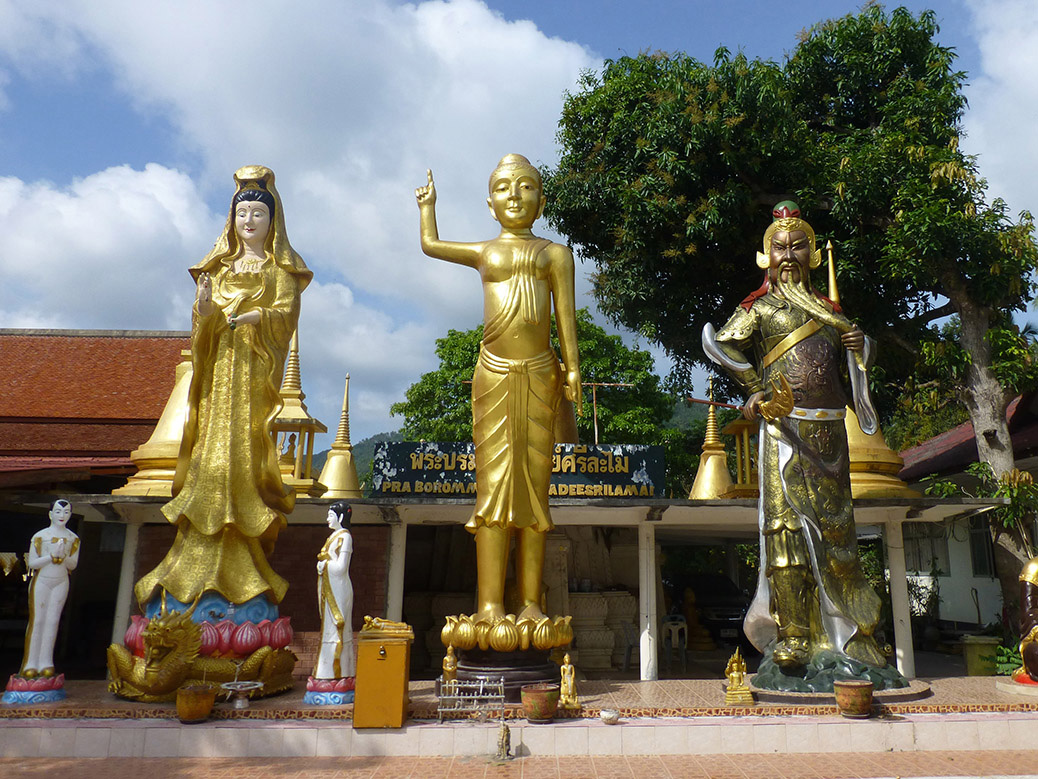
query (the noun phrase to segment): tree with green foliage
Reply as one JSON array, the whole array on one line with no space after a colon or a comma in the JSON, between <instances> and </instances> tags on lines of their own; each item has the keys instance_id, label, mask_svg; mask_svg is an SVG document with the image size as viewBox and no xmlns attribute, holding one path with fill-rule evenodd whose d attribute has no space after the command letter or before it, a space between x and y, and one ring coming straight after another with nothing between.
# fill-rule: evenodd
<instances>
[{"instance_id":1,"label":"tree with green foliage","mask_svg":"<svg viewBox=\"0 0 1038 779\"><path fill-rule=\"evenodd\" d=\"M672 413L672 399L661 389L659 377L653 372L653 358L647 351L625 346L619 336L608 334L592 321L587 308L577 311L577 330L582 378L585 384L584 416L577 419L578 432L584 443L594 440L590 383L596 382L633 384L629 387L599 387L597 393L599 439L604 443L657 443L661 429ZM391 406L391 413L405 417L401 431L408 440L467 441L472 439L471 388L466 382L471 380L478 356L482 333L482 325L467 331L450 330L446 337L436 340L436 352L441 362L437 370L425 374L406 391L406 401ZM558 348L553 324L552 344Z\"/></svg>"},{"instance_id":2,"label":"tree with green foliage","mask_svg":"<svg viewBox=\"0 0 1038 779\"><path fill-rule=\"evenodd\" d=\"M645 350L627 347L618 335L610 335L592 321L587 309L577 310L577 332L584 389L584 415L576 420L581 442L588 443L595 439L590 383L632 384L631 388L599 386L596 391L599 439L603 443L661 444L667 448L668 471L674 471L674 480L667 483L679 491L691 477L683 471L696 466L690 450L698 454L694 433L668 424L673 412L674 398L662 389L659 377L654 372L652 355ZM401 430L407 440L450 441L468 441L472 439L471 388L469 384L477 361L482 332L482 325L467 331L450 330L446 337L436 340L436 351L441 363L436 370L425 374L407 390L405 401L392 405L391 413L405 417ZM552 346L558 348L553 325Z\"/></svg>"},{"instance_id":3,"label":"tree with green foliage","mask_svg":"<svg viewBox=\"0 0 1038 779\"><path fill-rule=\"evenodd\" d=\"M960 151L965 74L953 69L954 51L936 44L936 16L869 5L858 14L824 22L809 29L783 65L718 50L711 65L684 55L649 54L607 61L602 74L585 73L576 92L567 96L560 123L561 162L545 179L549 223L572 240L579 255L595 262L594 290L604 314L665 346L683 368L707 363L699 339L704 323L721 324L759 280L752 261L776 201L794 198L820 237L836 241L839 293L857 324L880 341L875 393L887 417L895 401L890 391L921 370L957 391L974 425L980 458L1000 475L1013 469L1014 459L1004 412L1013 394L1038 383L1038 371L1010 315L1024 309L1034 292L1038 253L1031 214L1012 219L1002 199L988 200L976 159ZM949 337L933 324L955 314L955 333ZM816 273L815 285L825 290L824 273ZM1010 543L1007 549L1019 559L1022 551Z\"/></svg>"},{"instance_id":4,"label":"tree with green foliage","mask_svg":"<svg viewBox=\"0 0 1038 779\"><path fill-rule=\"evenodd\" d=\"M482 340L483 325L467 331L449 330L444 338L437 339L435 351L440 363L436 370L422 375L405 393L406 400L392 405L391 414L405 417L401 432L405 440L414 441L455 442L472 441L471 392L470 385L478 357L479 347Z\"/></svg>"}]
</instances>

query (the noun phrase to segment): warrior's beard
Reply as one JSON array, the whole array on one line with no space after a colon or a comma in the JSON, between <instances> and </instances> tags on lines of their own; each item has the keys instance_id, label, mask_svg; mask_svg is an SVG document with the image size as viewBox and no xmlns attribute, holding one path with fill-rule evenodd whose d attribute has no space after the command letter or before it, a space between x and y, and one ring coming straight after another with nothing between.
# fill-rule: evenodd
<instances>
[{"instance_id":1,"label":"warrior's beard","mask_svg":"<svg viewBox=\"0 0 1038 779\"><path fill-rule=\"evenodd\" d=\"M771 284L779 294L782 294L782 288L791 285L795 285L806 288L807 275L799 263L795 262L781 262L777 267L772 270Z\"/></svg>"}]
</instances>

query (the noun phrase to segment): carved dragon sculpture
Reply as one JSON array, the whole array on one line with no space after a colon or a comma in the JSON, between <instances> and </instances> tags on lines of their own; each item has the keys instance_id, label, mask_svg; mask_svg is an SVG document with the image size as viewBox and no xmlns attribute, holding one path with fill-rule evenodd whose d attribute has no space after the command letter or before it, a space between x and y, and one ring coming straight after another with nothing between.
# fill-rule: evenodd
<instances>
[{"instance_id":1,"label":"carved dragon sculpture","mask_svg":"<svg viewBox=\"0 0 1038 779\"><path fill-rule=\"evenodd\" d=\"M167 611L163 597L161 613L149 622L143 633L144 657L135 656L122 645L113 644L108 647L107 659L111 680L108 690L121 697L144 702L174 701L178 687L188 684L218 683L234 681L260 681L263 687L251 693L251 697L262 697L292 688L291 674L298 657L288 649L275 649L264 645L243 660L199 656L201 629L191 619L195 606L185 612Z\"/></svg>"}]
</instances>

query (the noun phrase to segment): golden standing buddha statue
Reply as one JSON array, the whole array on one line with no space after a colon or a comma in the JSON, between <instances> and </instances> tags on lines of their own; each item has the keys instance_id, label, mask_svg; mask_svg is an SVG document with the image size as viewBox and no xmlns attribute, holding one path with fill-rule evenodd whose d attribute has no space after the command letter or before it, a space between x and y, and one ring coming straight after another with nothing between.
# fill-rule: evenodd
<instances>
[{"instance_id":1,"label":"golden standing buddha statue","mask_svg":"<svg viewBox=\"0 0 1038 779\"><path fill-rule=\"evenodd\" d=\"M567 247L533 235L532 227L545 205L540 173L523 155L509 154L500 161L490 177L488 207L502 228L498 237L468 244L440 240L435 215L436 192L431 170L426 185L415 190L420 213L422 251L429 256L474 268L481 274L484 294L484 334L472 387L473 433L475 446L477 493L476 506L466 527L476 536L478 576L477 609L472 622L495 625L506 618L505 583L511 541L515 539L517 587L521 608L511 623L542 623L541 594L546 535L553 527L547 502L554 447L553 423L563 393L580 411L581 385L576 331L573 255ZM563 365L550 346L551 314L554 307ZM465 649L464 637L454 645Z\"/></svg>"}]
</instances>

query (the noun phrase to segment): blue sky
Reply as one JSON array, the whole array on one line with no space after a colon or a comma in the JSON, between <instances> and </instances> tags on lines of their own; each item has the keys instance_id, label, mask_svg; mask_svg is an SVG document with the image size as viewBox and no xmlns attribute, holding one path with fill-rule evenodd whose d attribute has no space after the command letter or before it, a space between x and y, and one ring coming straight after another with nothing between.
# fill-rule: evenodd
<instances>
[{"instance_id":1,"label":"blue sky","mask_svg":"<svg viewBox=\"0 0 1038 779\"><path fill-rule=\"evenodd\" d=\"M477 274L421 256L413 192L430 166L437 176L441 236L476 241L496 232L484 205L486 177L500 156L513 150L550 165L556 158L554 134L563 94L583 70L600 68L602 59L648 50L683 51L708 62L718 46L777 61L796 46L797 34L820 19L858 10L858 2L643 0L489 2L450 0L404 4L387 0L256 0L248 4L207 0L149 3L128 0L0 0L0 260L0 327L187 329L193 288L186 270L209 250L225 218L233 170L246 163L266 164L276 171L292 242L315 272L315 282L304 295L301 331L304 388L312 412L334 427L345 374L350 372L353 439L398 426L387 411L417 377L434 366L433 342L450 328L467 329L479 322L480 292ZM1013 210L1038 210L1033 182L1038 179L1038 85L1038 6L1031 0L934 0L944 45L955 47L970 78L966 149L981 156L981 171ZM591 306L586 265L577 266L580 303ZM905 2L916 13L929 4Z\"/></svg>"}]
</instances>

